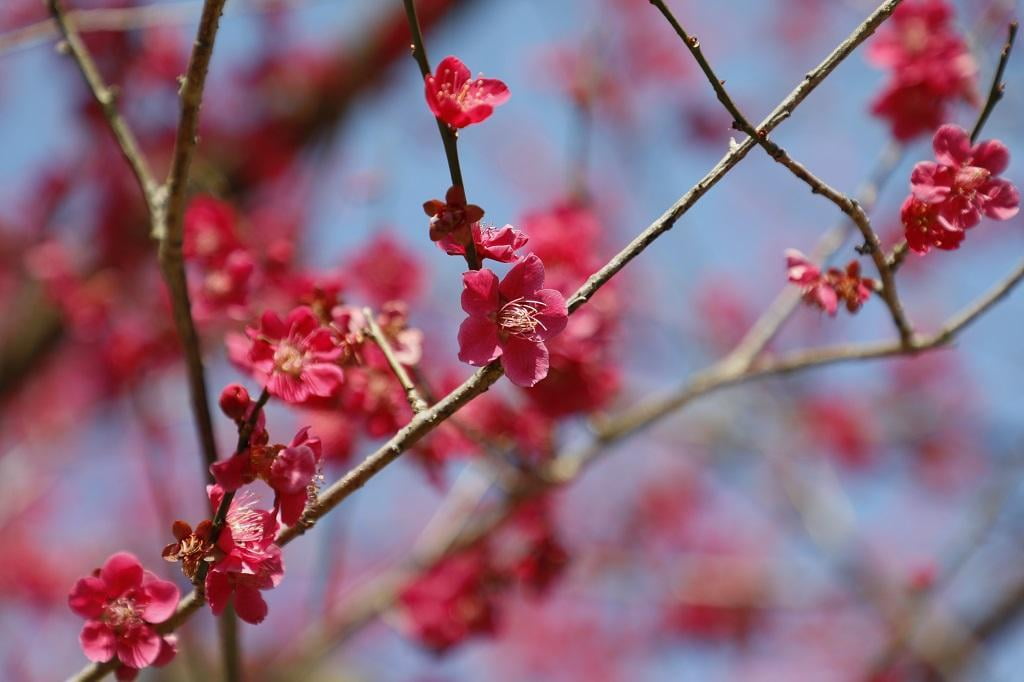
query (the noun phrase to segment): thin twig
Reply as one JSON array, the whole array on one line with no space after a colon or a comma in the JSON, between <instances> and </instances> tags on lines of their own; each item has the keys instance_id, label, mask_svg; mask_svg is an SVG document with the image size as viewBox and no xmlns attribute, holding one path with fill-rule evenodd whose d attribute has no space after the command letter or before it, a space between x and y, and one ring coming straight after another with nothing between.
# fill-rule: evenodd
<instances>
[{"instance_id":1,"label":"thin twig","mask_svg":"<svg viewBox=\"0 0 1024 682\"><path fill-rule=\"evenodd\" d=\"M745 133L758 144L776 161L788 169L811 188L812 193L821 195L827 198L849 217L862 233L869 252L878 270L882 284L880 295L888 307L902 342L909 347L914 335L913 328L907 319L896 291L894 278L888 265L878 237L871 225L868 216L859 203L827 184L804 166L790 157L786 151L768 138L768 128L755 129L742 113L724 88L724 81L717 76L704 55L698 39L688 34L663 0L649 0L667 20L697 63L716 93L718 99L733 118L733 127ZM902 0L893 3L894 8Z\"/></svg>"},{"instance_id":2,"label":"thin twig","mask_svg":"<svg viewBox=\"0 0 1024 682\"><path fill-rule=\"evenodd\" d=\"M207 392L200 339L192 315L182 249L184 228L183 223L188 176L197 141L199 111L220 17L225 0L206 0L203 9L189 63L180 89L181 110L169 175L165 184L166 192L163 215L154 225L159 244L158 257L171 297L173 316L184 351L193 413L208 466L217 460L216 446Z\"/></svg>"},{"instance_id":3,"label":"thin twig","mask_svg":"<svg viewBox=\"0 0 1024 682\"><path fill-rule=\"evenodd\" d=\"M415 5L415 0L403 0L404 5L413 42L411 46L412 54L424 79L428 78L432 73ZM461 188L465 193L465 186L459 159L457 145L457 133L439 118L436 118L437 124L444 148L450 174L452 185ZM479 270L481 265L473 240L469 239L466 244L465 258L469 269L474 270Z\"/></svg>"},{"instance_id":4,"label":"thin twig","mask_svg":"<svg viewBox=\"0 0 1024 682\"><path fill-rule=\"evenodd\" d=\"M606 282L662 234L667 231L712 187L745 157L757 142L749 137L729 151L712 170L663 214L597 272L593 274L569 301L570 312L587 301ZM757 126L767 134L773 130L792 114L796 107L841 63L889 17L901 0L886 0L819 64L806 74L801 83Z\"/></svg>"},{"instance_id":5,"label":"thin twig","mask_svg":"<svg viewBox=\"0 0 1024 682\"><path fill-rule=\"evenodd\" d=\"M970 136L972 144L976 143L984 126L995 107L1005 94L1005 83L1003 78L1016 37L1018 30L1018 25L1016 21L1009 24L1008 29L1008 37L1001 51L1000 57L986 101Z\"/></svg>"},{"instance_id":6,"label":"thin twig","mask_svg":"<svg viewBox=\"0 0 1024 682\"><path fill-rule=\"evenodd\" d=\"M130 166L138 184L149 213L151 223L155 223L159 212L158 187L148 163L134 134L118 109L116 91L105 83L95 63L80 36L74 23L65 12L61 0L47 0L50 13L82 75L93 96L101 108L109 126L117 141L124 157Z\"/></svg>"},{"instance_id":7,"label":"thin twig","mask_svg":"<svg viewBox=\"0 0 1024 682\"><path fill-rule=\"evenodd\" d=\"M415 414L426 410L428 406L426 402L420 395L416 387L405 368L397 359L391 346L376 320L373 311L368 307L363 309L363 314L366 319L366 332L380 349L389 367L403 389L410 406Z\"/></svg>"}]
</instances>

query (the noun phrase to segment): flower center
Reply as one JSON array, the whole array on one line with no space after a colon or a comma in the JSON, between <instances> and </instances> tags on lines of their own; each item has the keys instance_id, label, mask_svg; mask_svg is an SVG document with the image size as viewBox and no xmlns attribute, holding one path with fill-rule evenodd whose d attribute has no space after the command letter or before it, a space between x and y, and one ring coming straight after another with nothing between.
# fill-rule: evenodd
<instances>
[{"instance_id":1,"label":"flower center","mask_svg":"<svg viewBox=\"0 0 1024 682\"><path fill-rule=\"evenodd\" d=\"M972 198L977 190L988 180L991 174L987 169L975 166L965 166L957 170L955 178L955 182L957 190L960 194Z\"/></svg>"},{"instance_id":2,"label":"flower center","mask_svg":"<svg viewBox=\"0 0 1024 682\"><path fill-rule=\"evenodd\" d=\"M232 505L227 515L226 521L231 530L233 540L236 545L243 545L249 543L257 543L263 538L264 530L264 519L254 507L256 500L251 494L242 494Z\"/></svg>"},{"instance_id":3,"label":"flower center","mask_svg":"<svg viewBox=\"0 0 1024 682\"><path fill-rule=\"evenodd\" d=\"M496 321L501 330L509 335L527 339L535 335L537 327L546 329L538 317L545 304L539 301L530 300L520 297L504 304L498 312Z\"/></svg>"},{"instance_id":4,"label":"flower center","mask_svg":"<svg viewBox=\"0 0 1024 682\"><path fill-rule=\"evenodd\" d=\"M439 94L443 97L453 100L462 107L467 107L475 105L483 99L483 80L479 78L467 80L463 85L456 90L454 80L454 74L451 72L446 72L447 80L442 81Z\"/></svg>"},{"instance_id":5,"label":"flower center","mask_svg":"<svg viewBox=\"0 0 1024 682\"><path fill-rule=\"evenodd\" d=\"M142 623L141 610L135 603L134 597L123 596L107 604L103 612L102 620L118 633Z\"/></svg>"},{"instance_id":6,"label":"flower center","mask_svg":"<svg viewBox=\"0 0 1024 682\"><path fill-rule=\"evenodd\" d=\"M275 352L273 361L276 368L281 372L295 376L301 374L305 358L305 354L302 351L288 343L282 343Z\"/></svg>"}]
</instances>

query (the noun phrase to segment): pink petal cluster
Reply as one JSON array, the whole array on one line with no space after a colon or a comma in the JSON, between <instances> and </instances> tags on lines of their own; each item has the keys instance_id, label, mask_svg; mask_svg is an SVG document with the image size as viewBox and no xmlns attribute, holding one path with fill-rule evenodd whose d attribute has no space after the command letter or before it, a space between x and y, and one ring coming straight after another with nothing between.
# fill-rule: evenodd
<instances>
[{"instance_id":1,"label":"pink petal cluster","mask_svg":"<svg viewBox=\"0 0 1024 682\"><path fill-rule=\"evenodd\" d=\"M901 216L909 246L921 254L933 247L948 250L957 249L964 238L964 231L977 225L983 216L1005 221L1018 213L1020 200L1017 188L999 175L1009 165L1009 150L1000 142L992 139L972 146L968 133L956 125L943 125L934 133L933 144L936 162L918 162L911 174L911 194L902 205Z\"/></svg>"},{"instance_id":2,"label":"pink petal cluster","mask_svg":"<svg viewBox=\"0 0 1024 682\"><path fill-rule=\"evenodd\" d=\"M471 227L471 233L477 255L481 260L490 259L500 262L509 263L519 259L517 251L527 244L528 238L524 233L510 225L499 228L482 226L478 223L474 223ZM464 255L467 251L464 243L447 236L437 241L438 245L449 255Z\"/></svg>"},{"instance_id":3,"label":"pink petal cluster","mask_svg":"<svg viewBox=\"0 0 1024 682\"><path fill-rule=\"evenodd\" d=\"M423 644L438 653L444 652L474 634L491 634L495 631L497 609L492 591L487 587L492 580L485 551L479 550L463 553L444 560L403 588L398 600L403 610L411 635Z\"/></svg>"},{"instance_id":4,"label":"pink petal cluster","mask_svg":"<svg viewBox=\"0 0 1024 682\"><path fill-rule=\"evenodd\" d=\"M462 308L469 316L461 325L458 336L460 361L476 366L483 366L498 358L510 380L521 387L533 386L548 374L549 356L546 342L564 329L569 317L564 297L556 289L544 289L544 267L537 255L531 254L514 265L502 281L489 269L465 272L463 276Z\"/></svg>"},{"instance_id":5,"label":"pink petal cluster","mask_svg":"<svg viewBox=\"0 0 1024 682\"><path fill-rule=\"evenodd\" d=\"M953 10L946 0L907 0L898 7L869 47L869 59L878 66L891 70L890 80L872 104L872 112L889 122L894 137L899 140L908 140L938 127L945 118L950 104L958 100L977 101L975 81L977 66L964 41L952 26Z\"/></svg>"},{"instance_id":6,"label":"pink petal cluster","mask_svg":"<svg viewBox=\"0 0 1024 682\"><path fill-rule=\"evenodd\" d=\"M321 443L319 438L308 436L309 427L303 427L295 436L289 446L277 445L254 445L246 451L210 465L210 470L217 483L224 491L232 492L258 479L265 481L275 492L274 508L285 525L295 525L304 510L311 487L319 471L322 459Z\"/></svg>"},{"instance_id":7,"label":"pink petal cluster","mask_svg":"<svg viewBox=\"0 0 1024 682\"><path fill-rule=\"evenodd\" d=\"M87 659L97 662L108 662L116 656L120 664L118 675L120 679L133 679L138 670L153 665L164 665L175 655L175 639L162 637L153 626L167 620L176 610L180 596L177 586L146 571L136 557L124 551L110 556L102 567L86 577L79 579L72 588L68 598L70 609L87 620L80 634L80 642Z\"/></svg>"},{"instance_id":8,"label":"pink petal cluster","mask_svg":"<svg viewBox=\"0 0 1024 682\"><path fill-rule=\"evenodd\" d=\"M856 313L863 303L868 300L875 285L874 280L861 277L860 264L855 260L851 261L844 270L833 268L823 272L799 251L792 249L786 251L788 281L804 287L804 302L818 307L833 316L837 313L839 301L844 302L849 313Z\"/></svg>"},{"instance_id":9,"label":"pink petal cluster","mask_svg":"<svg viewBox=\"0 0 1024 682\"><path fill-rule=\"evenodd\" d=\"M226 516L226 522L217 541L217 546L223 556L212 565L206 576L205 586L207 599L214 614L219 615L231 601L239 617L248 623L257 624L263 621L269 609L260 592L279 586L284 574L284 567L280 548L274 543L278 527L275 513L254 508L254 501L236 496L232 501ZM210 500L215 510L222 503L224 492L219 486L215 485L208 488Z\"/></svg>"},{"instance_id":10,"label":"pink petal cluster","mask_svg":"<svg viewBox=\"0 0 1024 682\"><path fill-rule=\"evenodd\" d=\"M468 204L464 189L458 186L452 186L446 193L445 200L433 199L423 203L424 212L430 217L429 230L430 239L435 242L447 239L464 245L469 239L471 226L477 223L484 217L484 210L475 204Z\"/></svg>"},{"instance_id":11,"label":"pink petal cluster","mask_svg":"<svg viewBox=\"0 0 1024 682\"><path fill-rule=\"evenodd\" d=\"M456 57L448 56L438 64L434 74L425 77L425 94L428 105L432 113L445 124L457 129L486 120L493 112L493 108L508 100L510 94L506 85L501 80L480 78L473 79L470 70Z\"/></svg>"},{"instance_id":12,"label":"pink petal cluster","mask_svg":"<svg viewBox=\"0 0 1024 682\"><path fill-rule=\"evenodd\" d=\"M342 368L336 362L344 353L331 330L322 325L311 309L303 305L292 310L283 320L273 311L263 313L258 327L250 327L246 330L251 343L246 356L233 358L247 365L257 379L266 387L270 394L292 404L300 404L314 396L329 397L341 389L343 378Z\"/></svg>"}]
</instances>

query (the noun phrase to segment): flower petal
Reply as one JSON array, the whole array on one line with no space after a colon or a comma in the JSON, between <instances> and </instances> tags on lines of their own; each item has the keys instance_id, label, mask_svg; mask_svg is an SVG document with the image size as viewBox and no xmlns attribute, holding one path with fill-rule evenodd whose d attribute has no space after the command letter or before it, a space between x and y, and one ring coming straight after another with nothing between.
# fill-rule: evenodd
<instances>
[{"instance_id":1,"label":"flower petal","mask_svg":"<svg viewBox=\"0 0 1024 682\"><path fill-rule=\"evenodd\" d=\"M144 625L135 627L123 633L117 638L116 645L117 655L120 661L130 667L140 669L148 666L155 661L161 650L161 637L150 627Z\"/></svg>"},{"instance_id":2,"label":"flower petal","mask_svg":"<svg viewBox=\"0 0 1024 682\"><path fill-rule=\"evenodd\" d=\"M116 641L113 631L105 624L97 621L88 621L80 632L79 641L85 655L90 661L99 662L107 662L115 655Z\"/></svg>"},{"instance_id":3,"label":"flower petal","mask_svg":"<svg viewBox=\"0 0 1024 682\"><path fill-rule=\"evenodd\" d=\"M568 321L568 312L565 298L560 292L554 289L540 289L533 294L533 300L542 304L536 318L538 322L537 333L542 340L547 340L563 331Z\"/></svg>"},{"instance_id":4,"label":"flower petal","mask_svg":"<svg viewBox=\"0 0 1024 682\"><path fill-rule=\"evenodd\" d=\"M966 131L958 126L948 124L940 127L936 132L933 138L933 148L938 162L944 165L958 167L967 163L971 155L971 145L969 137Z\"/></svg>"},{"instance_id":5,"label":"flower petal","mask_svg":"<svg viewBox=\"0 0 1024 682\"><path fill-rule=\"evenodd\" d=\"M484 317L470 316L461 324L458 335L459 351L458 357L460 361L476 366L484 366L499 356L502 352L499 343L496 323Z\"/></svg>"},{"instance_id":6,"label":"flower petal","mask_svg":"<svg viewBox=\"0 0 1024 682\"><path fill-rule=\"evenodd\" d=\"M89 576L76 581L69 594L68 599L69 607L78 615L88 619L98 618L102 612L106 602L106 585L99 577Z\"/></svg>"},{"instance_id":7,"label":"flower petal","mask_svg":"<svg viewBox=\"0 0 1024 682\"><path fill-rule=\"evenodd\" d=\"M544 266L539 257L534 254L529 254L511 268L500 284L500 293L505 300L513 300L519 298L530 298L539 289L543 286L545 275Z\"/></svg>"},{"instance_id":8,"label":"flower petal","mask_svg":"<svg viewBox=\"0 0 1024 682\"><path fill-rule=\"evenodd\" d=\"M499 306L499 288L497 276L489 269L476 270L463 273L463 284L464 288L461 297L461 305L464 311L470 315L483 316L496 311Z\"/></svg>"},{"instance_id":9,"label":"flower petal","mask_svg":"<svg viewBox=\"0 0 1024 682\"><path fill-rule=\"evenodd\" d=\"M976 145L972 154L972 165L981 167L987 170L993 175L999 175L1008 167L1010 158L1008 148L1001 142L997 140L987 140Z\"/></svg>"},{"instance_id":10,"label":"flower petal","mask_svg":"<svg viewBox=\"0 0 1024 682\"><path fill-rule=\"evenodd\" d=\"M117 597L132 589L139 587L143 579L143 567L135 556L126 552L119 552L108 558L101 570L100 576L105 584L108 596Z\"/></svg>"},{"instance_id":11,"label":"flower petal","mask_svg":"<svg viewBox=\"0 0 1024 682\"><path fill-rule=\"evenodd\" d=\"M174 613L179 601L180 596L179 589L174 583L157 578L152 574L147 574L147 579L143 586L143 591L148 598L148 603L143 607L142 618L151 623L160 623L166 620Z\"/></svg>"},{"instance_id":12,"label":"flower petal","mask_svg":"<svg viewBox=\"0 0 1024 682\"><path fill-rule=\"evenodd\" d=\"M503 343L501 362L506 374L514 384L524 387L531 387L546 377L549 369L549 353L543 342L512 337Z\"/></svg>"},{"instance_id":13,"label":"flower petal","mask_svg":"<svg viewBox=\"0 0 1024 682\"><path fill-rule=\"evenodd\" d=\"M251 624L259 624L264 620L268 612L268 607L259 591L253 588L240 585L236 589L234 606L237 614L244 621Z\"/></svg>"},{"instance_id":14,"label":"flower petal","mask_svg":"<svg viewBox=\"0 0 1024 682\"><path fill-rule=\"evenodd\" d=\"M984 207L985 216L999 220L1006 220L1015 216L1019 211L1020 198L1019 193L1015 186L1003 179L999 178L989 181L983 192L989 197Z\"/></svg>"}]
</instances>

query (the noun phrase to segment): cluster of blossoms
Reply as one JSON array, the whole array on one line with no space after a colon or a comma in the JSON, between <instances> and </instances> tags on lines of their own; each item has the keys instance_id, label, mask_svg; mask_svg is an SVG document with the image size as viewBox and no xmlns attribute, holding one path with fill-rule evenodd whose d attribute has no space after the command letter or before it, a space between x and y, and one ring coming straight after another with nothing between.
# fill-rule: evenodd
<instances>
[{"instance_id":1,"label":"cluster of blossoms","mask_svg":"<svg viewBox=\"0 0 1024 682\"><path fill-rule=\"evenodd\" d=\"M900 5L869 47L868 57L876 65L890 70L890 80L872 104L872 112L889 122L894 137L899 140L907 140L934 130L946 120L949 104L961 100L976 104L978 99L976 84L977 66L963 39L952 26L953 10L947 0L909 0Z\"/></svg>"},{"instance_id":2,"label":"cluster of blossoms","mask_svg":"<svg viewBox=\"0 0 1024 682\"><path fill-rule=\"evenodd\" d=\"M861 276L860 262L853 260L844 269L830 268L824 272L799 251L791 249L786 251L787 276L790 282L803 287L804 292L803 297L805 302L816 307L833 316L837 313L840 300L844 303L849 313L856 313L869 297L877 285L875 281Z\"/></svg>"},{"instance_id":3,"label":"cluster of blossoms","mask_svg":"<svg viewBox=\"0 0 1024 682\"><path fill-rule=\"evenodd\" d=\"M942 125L935 134L932 142L936 160L920 162L913 169L910 181L911 193L902 205L901 216L908 246L917 253L926 253L933 247L944 250L956 250L965 238L967 230L977 225L983 216L998 220L1006 220L1018 214L1020 198L1015 186L999 176L1009 165L1009 151L1000 141L990 140L973 145L967 131L953 125Z\"/></svg>"},{"instance_id":4,"label":"cluster of blossoms","mask_svg":"<svg viewBox=\"0 0 1024 682\"><path fill-rule=\"evenodd\" d=\"M533 595L543 594L562 573L568 561L568 555L553 529L548 501L542 499L523 506L484 544L446 558L405 586L398 597L407 629L414 638L435 652L442 653L473 635L493 635L498 627L501 606L498 593L511 585L517 585Z\"/></svg>"}]
</instances>

